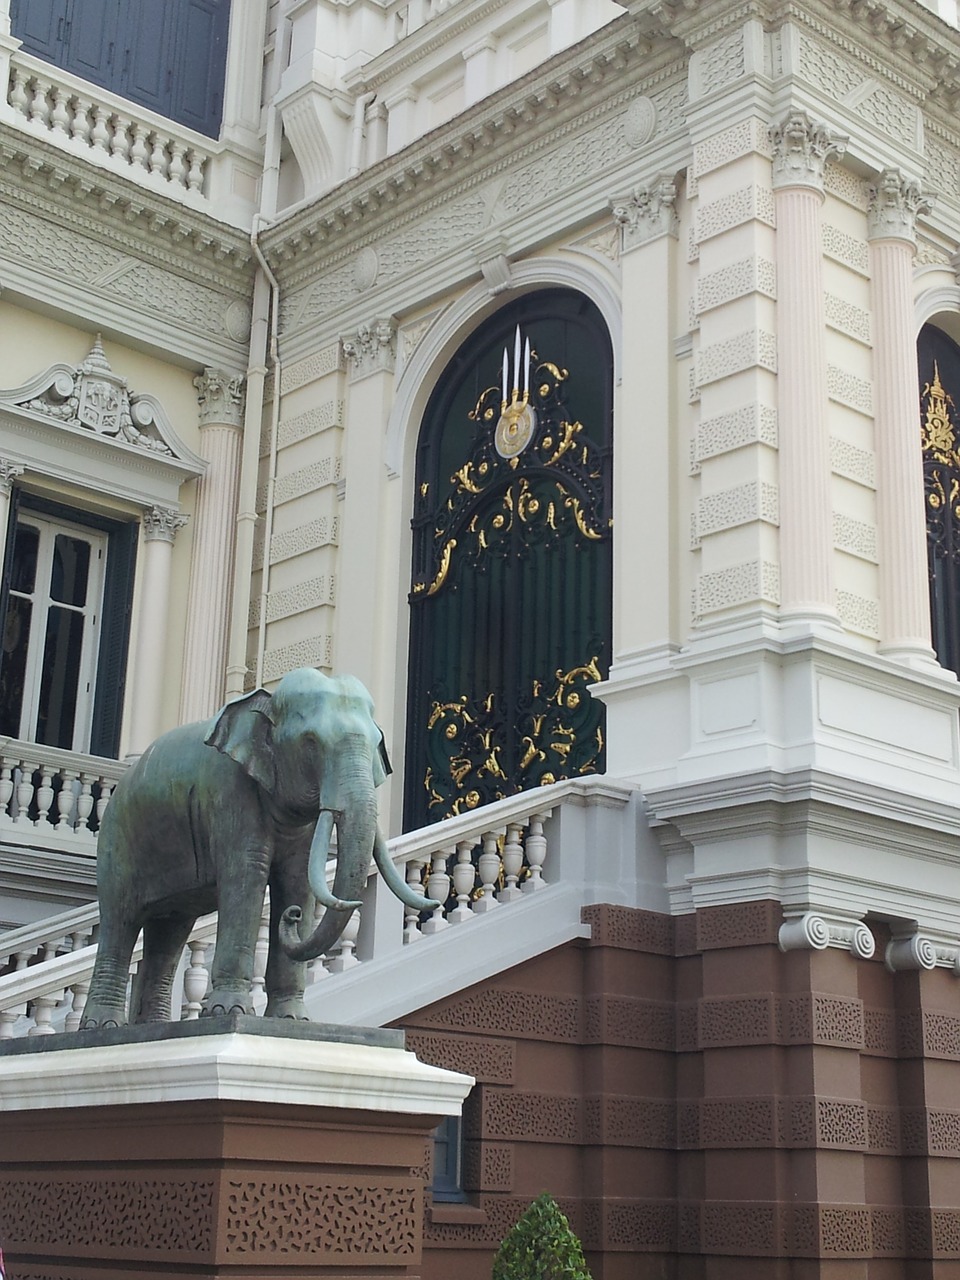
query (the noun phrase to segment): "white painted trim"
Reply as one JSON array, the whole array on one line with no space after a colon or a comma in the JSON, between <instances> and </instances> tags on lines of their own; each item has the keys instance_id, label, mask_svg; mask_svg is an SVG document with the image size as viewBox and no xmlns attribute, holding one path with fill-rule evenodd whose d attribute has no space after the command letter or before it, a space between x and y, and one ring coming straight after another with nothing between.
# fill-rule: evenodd
<instances>
[{"instance_id":1,"label":"white painted trim","mask_svg":"<svg viewBox=\"0 0 960 1280\"><path fill-rule=\"evenodd\" d=\"M941 286L926 290L918 295L915 301L915 316L916 330L918 334L921 328L936 315L945 312L960 313L960 284L950 286Z\"/></svg>"},{"instance_id":2,"label":"white painted trim","mask_svg":"<svg viewBox=\"0 0 960 1280\"><path fill-rule=\"evenodd\" d=\"M615 383L619 381L622 341L622 307L620 293L610 274L601 274L597 267L559 257L537 257L511 265L511 291L492 298L486 281L480 281L454 301L430 326L400 376L386 429L384 460L389 475L394 478L403 472L410 430L418 429L423 410L437 380L446 364L466 338L482 321L515 298L542 288L561 286L580 292L596 304L607 326L612 343Z\"/></svg>"}]
</instances>

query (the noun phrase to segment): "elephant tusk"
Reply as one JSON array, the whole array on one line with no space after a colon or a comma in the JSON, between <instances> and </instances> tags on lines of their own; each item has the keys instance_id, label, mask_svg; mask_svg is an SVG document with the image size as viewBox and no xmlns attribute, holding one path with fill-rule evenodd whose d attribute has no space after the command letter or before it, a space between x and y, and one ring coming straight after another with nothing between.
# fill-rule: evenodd
<instances>
[{"instance_id":1,"label":"elephant tusk","mask_svg":"<svg viewBox=\"0 0 960 1280\"><path fill-rule=\"evenodd\" d=\"M381 874L389 889L407 906L418 911L433 911L441 905L438 901L423 897L415 893L401 876L391 858L382 834L378 826L374 846L374 859Z\"/></svg>"},{"instance_id":2,"label":"elephant tusk","mask_svg":"<svg viewBox=\"0 0 960 1280\"><path fill-rule=\"evenodd\" d=\"M311 889L317 901L327 909L342 912L351 912L357 909L361 904L359 900L354 901L341 899L330 891L326 879L326 858L329 850L335 815L333 810L322 810L318 819L311 847L308 872Z\"/></svg>"}]
</instances>

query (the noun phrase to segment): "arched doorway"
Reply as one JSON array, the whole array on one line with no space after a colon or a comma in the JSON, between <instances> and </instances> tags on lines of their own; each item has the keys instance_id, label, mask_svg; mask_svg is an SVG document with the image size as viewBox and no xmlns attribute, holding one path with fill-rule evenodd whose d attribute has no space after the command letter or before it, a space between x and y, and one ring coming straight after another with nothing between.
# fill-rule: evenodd
<instances>
[{"instance_id":1,"label":"arched doorway","mask_svg":"<svg viewBox=\"0 0 960 1280\"><path fill-rule=\"evenodd\" d=\"M921 427L925 492L932 642L941 666L960 674L960 446L957 404L960 396L960 346L935 325L927 324L921 330L918 343Z\"/></svg>"},{"instance_id":2,"label":"arched doorway","mask_svg":"<svg viewBox=\"0 0 960 1280\"><path fill-rule=\"evenodd\" d=\"M608 675L611 645L612 353L608 332L594 303L574 291L550 289L525 296L493 315L462 345L441 376L424 414L418 442L414 520L404 826L408 830L539 784L604 769L604 708L587 693L587 685Z\"/></svg>"}]
</instances>

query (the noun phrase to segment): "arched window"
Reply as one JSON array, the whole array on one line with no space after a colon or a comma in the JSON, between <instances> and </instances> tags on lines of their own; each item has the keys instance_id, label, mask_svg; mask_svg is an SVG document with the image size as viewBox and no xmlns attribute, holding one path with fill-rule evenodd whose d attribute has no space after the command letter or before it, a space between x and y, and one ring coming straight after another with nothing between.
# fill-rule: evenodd
<instances>
[{"instance_id":1,"label":"arched window","mask_svg":"<svg viewBox=\"0 0 960 1280\"><path fill-rule=\"evenodd\" d=\"M960 674L960 421L957 406L960 401L960 347L940 329L932 325L924 325L918 343L922 450L924 469L932 633L933 645L941 665Z\"/></svg>"},{"instance_id":2,"label":"arched window","mask_svg":"<svg viewBox=\"0 0 960 1280\"><path fill-rule=\"evenodd\" d=\"M611 645L612 354L609 336L596 306L573 290L547 290L525 296L492 316L463 344L439 380L422 421L417 454L407 726L405 828L411 829L533 786L604 769L604 710L586 688L608 674Z\"/></svg>"}]
</instances>

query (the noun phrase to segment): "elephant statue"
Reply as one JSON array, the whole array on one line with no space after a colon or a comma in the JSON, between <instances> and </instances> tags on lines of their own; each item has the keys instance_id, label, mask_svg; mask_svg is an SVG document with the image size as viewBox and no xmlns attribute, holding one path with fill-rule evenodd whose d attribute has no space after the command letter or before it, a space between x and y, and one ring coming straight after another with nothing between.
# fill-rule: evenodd
<instances>
[{"instance_id":1,"label":"elephant statue","mask_svg":"<svg viewBox=\"0 0 960 1280\"><path fill-rule=\"evenodd\" d=\"M203 1015L254 1011L251 1000L255 948L266 887L270 885L270 940L266 975L267 1017L304 1018L305 963L332 948L355 909L373 857L386 883L406 905L421 912L438 905L414 892L395 868L377 823L376 789L391 771L381 732L373 717L373 701L362 683L352 676L330 677L307 667L284 675L272 695L261 688L225 706L212 720L180 727L156 739L121 779L103 816L98 843L98 887L101 915L98 952L82 1027L121 1026L126 1020L126 989L132 950L142 927L143 954L131 998L131 1022L169 1021L174 972L197 917L219 908L217 944ZM337 864L331 893L325 873L334 825L337 831ZM316 901L326 909L309 938L300 938L300 920L313 921Z\"/></svg>"}]
</instances>

